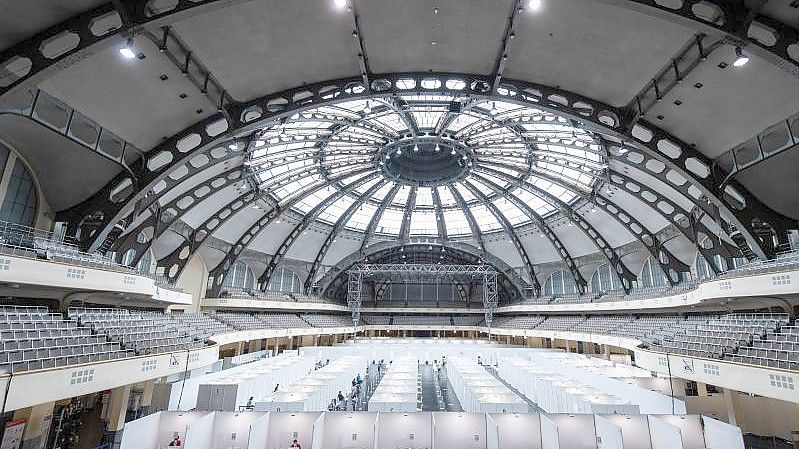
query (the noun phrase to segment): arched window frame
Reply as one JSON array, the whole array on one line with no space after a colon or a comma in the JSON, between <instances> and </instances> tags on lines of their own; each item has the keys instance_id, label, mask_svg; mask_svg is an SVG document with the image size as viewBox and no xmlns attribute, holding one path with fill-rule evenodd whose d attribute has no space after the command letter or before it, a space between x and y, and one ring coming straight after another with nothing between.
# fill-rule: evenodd
<instances>
[{"instance_id":1,"label":"arched window frame","mask_svg":"<svg viewBox=\"0 0 799 449\"><path fill-rule=\"evenodd\" d=\"M254 285L255 280L253 272L245 262L241 261L237 261L228 273L223 282L223 286L230 288L240 288L246 290L252 290Z\"/></svg>"},{"instance_id":2,"label":"arched window frame","mask_svg":"<svg viewBox=\"0 0 799 449\"><path fill-rule=\"evenodd\" d=\"M666 275L662 270L657 262L654 258L650 257L644 262L639 278L640 282L640 287L644 288L651 287L661 287L669 285L669 281Z\"/></svg>"},{"instance_id":3,"label":"arched window frame","mask_svg":"<svg viewBox=\"0 0 799 449\"><path fill-rule=\"evenodd\" d=\"M298 275L291 269L283 267L279 267L274 272L265 289L265 291L283 293L300 293L302 290L302 284Z\"/></svg>"},{"instance_id":4,"label":"arched window frame","mask_svg":"<svg viewBox=\"0 0 799 449\"><path fill-rule=\"evenodd\" d=\"M547 278L544 284L544 295L549 296L554 295L573 294L578 292L578 290L571 273L564 270L559 270L550 274Z\"/></svg>"},{"instance_id":5,"label":"arched window frame","mask_svg":"<svg viewBox=\"0 0 799 449\"><path fill-rule=\"evenodd\" d=\"M604 292L621 289L622 288L621 283L609 264L605 263L597 267L591 277L590 284L591 292L596 293Z\"/></svg>"}]
</instances>

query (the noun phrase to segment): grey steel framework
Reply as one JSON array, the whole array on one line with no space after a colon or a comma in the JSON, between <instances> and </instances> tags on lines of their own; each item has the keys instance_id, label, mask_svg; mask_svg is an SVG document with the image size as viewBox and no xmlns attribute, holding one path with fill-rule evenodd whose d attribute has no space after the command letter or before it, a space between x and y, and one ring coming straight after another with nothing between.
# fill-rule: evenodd
<instances>
[{"instance_id":1,"label":"grey steel framework","mask_svg":"<svg viewBox=\"0 0 799 449\"><path fill-rule=\"evenodd\" d=\"M358 323L360 316L360 309L362 302L363 282L420 282L445 280L452 282L480 283L483 287L483 302L486 325L490 328L499 298L497 278L498 273L491 265L429 264L373 264L364 263L355 265L347 271L348 277L347 303L352 311L354 323Z\"/></svg>"},{"instance_id":2,"label":"grey steel framework","mask_svg":"<svg viewBox=\"0 0 799 449\"><path fill-rule=\"evenodd\" d=\"M734 189L747 206L742 208L720 189L718 173L705 173L696 170L695 165L710 167L710 161L695 149L642 119L633 121L624 110L562 90L536 84L505 79L496 91L492 90L491 78L480 75L433 73L404 73L398 74L372 75L370 85L365 86L359 76L300 87L242 104L230 105L227 115L210 117L169 140L153 152L139 169L143 172L136 182L122 173L98 194L70 211L59 214L58 220L69 222L71 229L78 228L85 217L101 217L102 229L95 229L86 243L94 247L100 245L107 234L119 222L132 222L144 206L156 202L167 189L153 193L153 187L162 180L172 186L205 169L215 161L196 167L187 163L190 158L202 154L217 154L217 160L232 155L219 156L219 150L233 141L238 152L245 144L247 135L267 123L276 121L308 109L345 100L371 99L391 95L457 95L477 99L502 101L530 107L569 118L578 126L609 138L609 160L637 167L682 194L724 230L734 228L743 235L753 251L761 257L772 254L774 249L770 241L759 233L756 223L766 223L780 242L786 241L787 230L796 226L793 221L769 209L739 185L731 181L726 187ZM209 219L195 238L188 239L164 260L158 262L170 277L179 275L206 235L231 216L229 204ZM602 244L599 233L594 239L625 280L624 285L631 285L634 275L624 268L612 249ZM109 195L121 185L133 183L136 187L125 200L110 201ZM581 230L591 233L590 225L567 205L559 204L565 216L579 221ZM365 233L362 250L366 247L383 212L383 207L373 217ZM482 239L468 208L464 211L479 245ZM224 275L234 254L229 254L214 275ZM174 179L169 175L182 167L184 174ZM255 201L261 195L251 195L249 201ZM237 243L231 251L243 250ZM654 208L657 213L666 216L660 209ZM246 232L241 238L253 237ZM660 170L649 168L659 164ZM579 163L566 161L569 166ZM157 164L162 159L170 162ZM457 191L452 189L457 202ZM722 221L722 215L731 222Z\"/></svg>"}]
</instances>

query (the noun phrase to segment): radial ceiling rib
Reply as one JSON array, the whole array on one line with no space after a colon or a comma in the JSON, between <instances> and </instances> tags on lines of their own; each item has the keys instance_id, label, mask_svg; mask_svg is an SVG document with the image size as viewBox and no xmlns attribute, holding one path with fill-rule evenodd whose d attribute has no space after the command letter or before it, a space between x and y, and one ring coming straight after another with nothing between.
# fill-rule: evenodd
<instances>
[{"instance_id":1,"label":"radial ceiling rib","mask_svg":"<svg viewBox=\"0 0 799 449\"><path fill-rule=\"evenodd\" d=\"M467 220L471 233L477 244L481 252L482 253L486 253L484 242L478 225L472 212L460 192L453 185L447 186L450 191L457 204L463 212Z\"/></svg>"},{"instance_id":2,"label":"radial ceiling rib","mask_svg":"<svg viewBox=\"0 0 799 449\"><path fill-rule=\"evenodd\" d=\"M378 225L385 211L389 206L394 197L396 196L401 186L399 183L395 183L394 185L384 198L376 212L375 212L364 233L364 236L359 250L361 254L365 254L365 250L369 244L369 242L375 234Z\"/></svg>"},{"instance_id":3,"label":"radial ceiling rib","mask_svg":"<svg viewBox=\"0 0 799 449\"><path fill-rule=\"evenodd\" d=\"M579 293L585 293L588 283L580 272L578 267L568 250L559 238L546 223L542 217L537 213L526 203L508 191L503 189L498 185L489 179L475 172L474 177L493 190L495 194L504 196L527 215L531 220L535 221L541 232L547 239L561 258L566 263L578 289ZM511 182L519 182L509 175L506 181Z\"/></svg>"},{"instance_id":4,"label":"radial ceiling rib","mask_svg":"<svg viewBox=\"0 0 799 449\"><path fill-rule=\"evenodd\" d=\"M506 234L511 240L522 261L523 267L527 273L536 296L540 296L541 291L541 287L531 260L524 246L510 223L502 212L498 209L496 205L492 202L478 189L468 180L464 180L462 184L475 196L487 206L491 212L500 223Z\"/></svg>"},{"instance_id":5,"label":"radial ceiling rib","mask_svg":"<svg viewBox=\"0 0 799 449\"><path fill-rule=\"evenodd\" d=\"M410 236L411 220L411 215L416 204L417 189L414 185L411 189L407 199L403 213L402 220L399 233L400 241L408 241Z\"/></svg>"},{"instance_id":6,"label":"radial ceiling rib","mask_svg":"<svg viewBox=\"0 0 799 449\"><path fill-rule=\"evenodd\" d=\"M546 191L532 184L526 183L526 186L535 191L539 197L546 197L549 203L557 208L565 218L574 223L587 238L595 245L602 257L606 259L618 277L626 292L629 292L637 278L635 274L627 268L615 250L605 239L603 235L569 205L565 203L559 198ZM474 170L483 171L489 174L502 173L502 172L479 164ZM516 169L511 166L510 169Z\"/></svg>"},{"instance_id":7,"label":"radial ceiling rib","mask_svg":"<svg viewBox=\"0 0 799 449\"><path fill-rule=\"evenodd\" d=\"M338 235L342 231L358 209L362 207L365 201L372 197L375 193L390 182L387 180L382 180L372 186L352 204L348 208L336 222L331 230L326 237L315 256L304 285L304 289L306 293L310 292L319 269L327 253Z\"/></svg>"},{"instance_id":8,"label":"radial ceiling rib","mask_svg":"<svg viewBox=\"0 0 799 449\"><path fill-rule=\"evenodd\" d=\"M449 240L446 227L446 224L444 220L442 204L438 190L439 187L432 188L432 193L433 205L435 210L436 218L436 223L438 231L438 234L443 242L445 243Z\"/></svg>"},{"instance_id":9,"label":"radial ceiling rib","mask_svg":"<svg viewBox=\"0 0 799 449\"><path fill-rule=\"evenodd\" d=\"M271 279L275 269L279 267L285 255L294 243L310 225L314 223L320 213L345 196L351 194L354 190L380 175L376 172L369 172L369 173L352 182L342 189L337 190L332 194L319 203L302 217L299 223L291 230L289 234L275 252L258 281L265 288Z\"/></svg>"}]
</instances>

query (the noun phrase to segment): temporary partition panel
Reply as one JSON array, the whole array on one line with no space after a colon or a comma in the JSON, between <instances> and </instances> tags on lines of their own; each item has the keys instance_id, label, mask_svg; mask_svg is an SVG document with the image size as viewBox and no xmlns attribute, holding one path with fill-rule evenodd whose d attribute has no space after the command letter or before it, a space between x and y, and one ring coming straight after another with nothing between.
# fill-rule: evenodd
<instances>
[{"instance_id":1,"label":"temporary partition panel","mask_svg":"<svg viewBox=\"0 0 799 449\"><path fill-rule=\"evenodd\" d=\"M314 424L317 419L322 415L318 412L300 412L296 413L282 412L271 412L268 425L265 449L287 448L295 438L303 448L313 448L315 431ZM320 432L324 430L321 427Z\"/></svg>"},{"instance_id":2,"label":"temporary partition panel","mask_svg":"<svg viewBox=\"0 0 799 449\"><path fill-rule=\"evenodd\" d=\"M266 414L259 412L244 412L240 413L228 412L216 412L216 416L214 422L211 449L222 448L244 448L248 447L248 443L251 425Z\"/></svg>"},{"instance_id":3,"label":"temporary partition panel","mask_svg":"<svg viewBox=\"0 0 799 449\"><path fill-rule=\"evenodd\" d=\"M610 420L606 419L598 415L594 415L597 449L625 449L622 434L621 428L612 423Z\"/></svg>"},{"instance_id":4,"label":"temporary partition panel","mask_svg":"<svg viewBox=\"0 0 799 449\"><path fill-rule=\"evenodd\" d=\"M650 432L651 444L653 449L669 448L680 449L684 449L681 430L677 427L670 424L664 420L654 416L647 416Z\"/></svg>"},{"instance_id":5,"label":"temporary partition panel","mask_svg":"<svg viewBox=\"0 0 799 449\"><path fill-rule=\"evenodd\" d=\"M323 417L324 421L324 433L321 446L314 445L314 449L370 449L374 448L375 442L375 432L377 413L369 412L348 413L336 412L326 412Z\"/></svg>"},{"instance_id":6,"label":"temporary partition panel","mask_svg":"<svg viewBox=\"0 0 799 449\"><path fill-rule=\"evenodd\" d=\"M700 415L659 415L657 416L670 424L680 429L684 449L706 449L704 435Z\"/></svg>"},{"instance_id":7,"label":"temporary partition panel","mask_svg":"<svg viewBox=\"0 0 799 449\"><path fill-rule=\"evenodd\" d=\"M586 414L581 415L575 414L550 414L549 417L557 424L559 441L559 446L566 449L597 449L597 443L594 422L594 415Z\"/></svg>"},{"instance_id":8,"label":"temporary partition panel","mask_svg":"<svg viewBox=\"0 0 799 449\"><path fill-rule=\"evenodd\" d=\"M486 445L487 449L499 449L499 441L498 426L496 422L491 415L486 415Z\"/></svg>"},{"instance_id":9,"label":"temporary partition panel","mask_svg":"<svg viewBox=\"0 0 799 449\"><path fill-rule=\"evenodd\" d=\"M162 412L158 412L125 424L120 449L155 449L159 444L157 438Z\"/></svg>"},{"instance_id":10,"label":"temporary partition panel","mask_svg":"<svg viewBox=\"0 0 799 449\"><path fill-rule=\"evenodd\" d=\"M377 439L376 449L395 449L399 448L418 449L431 449L433 438L432 412L399 413L387 412L380 412L377 420L376 441Z\"/></svg>"},{"instance_id":11,"label":"temporary partition panel","mask_svg":"<svg viewBox=\"0 0 799 449\"><path fill-rule=\"evenodd\" d=\"M184 446L185 449L212 449L212 439L214 427L215 412L212 412L190 423L187 428Z\"/></svg>"},{"instance_id":12,"label":"temporary partition panel","mask_svg":"<svg viewBox=\"0 0 799 449\"><path fill-rule=\"evenodd\" d=\"M434 416L435 422L433 443L434 449L487 449L486 440L486 415L483 413L458 413L434 412Z\"/></svg>"},{"instance_id":13,"label":"temporary partition panel","mask_svg":"<svg viewBox=\"0 0 799 449\"><path fill-rule=\"evenodd\" d=\"M498 437L499 449L542 449L541 427L541 423L539 415L526 413L520 414L514 414L507 413L503 414L493 414L491 416L498 426Z\"/></svg>"},{"instance_id":14,"label":"temporary partition panel","mask_svg":"<svg viewBox=\"0 0 799 449\"><path fill-rule=\"evenodd\" d=\"M705 442L707 449L744 449L744 445L740 428L714 419L703 416Z\"/></svg>"},{"instance_id":15,"label":"temporary partition panel","mask_svg":"<svg viewBox=\"0 0 799 449\"><path fill-rule=\"evenodd\" d=\"M547 416L541 413L540 417L541 437L541 449L560 449L559 440L559 431L556 423Z\"/></svg>"},{"instance_id":16,"label":"temporary partition panel","mask_svg":"<svg viewBox=\"0 0 799 449\"><path fill-rule=\"evenodd\" d=\"M211 414L208 412L163 412L161 416L158 429L156 436L156 447L162 446L166 447L171 442L175 436L179 436L182 441L186 442L188 428L192 423Z\"/></svg>"},{"instance_id":17,"label":"temporary partition panel","mask_svg":"<svg viewBox=\"0 0 799 449\"><path fill-rule=\"evenodd\" d=\"M671 449L671 446L653 446L650 434L649 424L647 415L603 415L604 418L608 420L621 429L622 433L624 449L662 449L666 448ZM674 448L679 449L681 445L678 432L677 437L680 444ZM674 430L678 430L672 427Z\"/></svg>"},{"instance_id":18,"label":"temporary partition panel","mask_svg":"<svg viewBox=\"0 0 799 449\"><path fill-rule=\"evenodd\" d=\"M271 417L269 412L252 422L249 431L247 449L267 449L267 438L269 422Z\"/></svg>"},{"instance_id":19,"label":"temporary partition panel","mask_svg":"<svg viewBox=\"0 0 799 449\"><path fill-rule=\"evenodd\" d=\"M323 411L313 423L313 433L312 431L313 438L311 446L312 449L321 449L323 445L323 440L325 432L325 415Z\"/></svg>"}]
</instances>

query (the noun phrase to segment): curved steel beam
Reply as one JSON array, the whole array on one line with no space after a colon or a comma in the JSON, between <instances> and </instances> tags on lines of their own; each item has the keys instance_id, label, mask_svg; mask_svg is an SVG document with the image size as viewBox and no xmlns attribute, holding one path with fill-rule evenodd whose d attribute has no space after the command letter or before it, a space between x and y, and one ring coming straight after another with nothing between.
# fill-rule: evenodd
<instances>
[{"instance_id":1,"label":"curved steel beam","mask_svg":"<svg viewBox=\"0 0 799 449\"><path fill-rule=\"evenodd\" d=\"M316 255L310 269L304 285L304 289L306 293L310 293L315 278L324 258L338 235L344 228L358 209L363 205L365 201L386 185L389 183L388 179L375 184L371 187L356 201L352 203L349 207L336 222L331 230L328 234Z\"/></svg>"},{"instance_id":2,"label":"curved steel beam","mask_svg":"<svg viewBox=\"0 0 799 449\"><path fill-rule=\"evenodd\" d=\"M438 192L438 187L431 188L434 208L436 216L436 222L437 226L438 234L442 242L446 243L449 240L443 214L443 210L441 201L440 196Z\"/></svg>"},{"instance_id":3,"label":"curved steel beam","mask_svg":"<svg viewBox=\"0 0 799 449\"><path fill-rule=\"evenodd\" d=\"M150 1L121 0L107 3L76 15L2 51L0 60L0 98L28 86L34 85L53 73L85 59L88 55L97 53L111 45L124 43L123 38L144 28L153 28L165 26L196 15L242 3L251 0L180 0L173 2L160 2L161 10L155 12L149 7ZM59 38L72 44L62 49L62 44L54 45L59 48L49 48L48 44L54 43Z\"/></svg>"},{"instance_id":4,"label":"curved steel beam","mask_svg":"<svg viewBox=\"0 0 799 449\"><path fill-rule=\"evenodd\" d=\"M259 277L258 281L265 290L267 285L271 280L273 273L279 266L286 254L297 239L317 218L324 210L343 197L351 193L357 188L379 176L379 172L371 172L347 185L346 187L337 191L320 202L316 205L308 212L304 214L300 222L291 230L289 234L278 248L268 263L263 273Z\"/></svg>"},{"instance_id":5,"label":"curved steel beam","mask_svg":"<svg viewBox=\"0 0 799 449\"><path fill-rule=\"evenodd\" d=\"M525 213L531 220L535 221L541 232L549 241L555 250L568 267L580 294L585 293L588 283L580 272L573 258L570 254L565 246L559 238L546 223L540 215L526 203L519 198L508 191L504 191L504 189L489 179L477 173L472 173L478 180L489 187L497 194L501 194L517 207Z\"/></svg>"},{"instance_id":6,"label":"curved steel beam","mask_svg":"<svg viewBox=\"0 0 799 449\"><path fill-rule=\"evenodd\" d=\"M131 266L135 266L150 246L156 240L174 223L182 216L214 191L240 181L244 167L237 167L224 172L190 188L188 192L178 196L168 203L162 206L159 204L155 210L150 209L150 215L123 235L119 237L112 248L121 259L129 250L134 250L134 255L131 261ZM147 236L150 232L151 230L151 236Z\"/></svg>"},{"instance_id":7,"label":"curved steel beam","mask_svg":"<svg viewBox=\"0 0 799 449\"><path fill-rule=\"evenodd\" d=\"M501 225L506 234L510 238L520 257L524 267L527 272L536 297L540 296L541 290L541 284L537 278L535 270L531 260L527 252L513 227L505 216L494 203L490 201L486 196L468 180L464 180L462 184L489 209Z\"/></svg>"},{"instance_id":8,"label":"curved steel beam","mask_svg":"<svg viewBox=\"0 0 799 449\"><path fill-rule=\"evenodd\" d=\"M411 215L414 209L416 201L417 190L417 186L412 186L406 201L399 233L399 237L400 241L407 241L410 235L411 219Z\"/></svg>"},{"instance_id":9,"label":"curved steel beam","mask_svg":"<svg viewBox=\"0 0 799 449\"><path fill-rule=\"evenodd\" d=\"M491 96L491 77L479 75L422 72L374 75L369 86L364 86L360 77L343 78L299 87L226 108L226 114L217 114L190 127L168 140L151 152L152 156L132 168L140 175L135 187L136 194L116 204L109 199L110 193L118 186L131 180L122 173L94 196L71 210L59 213L56 220L70 222L72 232L85 217L100 217L105 224L103 229L88 238L85 245L96 249L115 224L130 213L133 204L150 191L153 186L187 158L218 144L226 137L245 134L268 122L292 115L298 111L342 101L397 94L452 95L501 100L529 106L570 118L594 131L626 142L627 146L656 159L684 180L688 187L692 184L729 218L734 226L743 232L750 245L764 257L763 242L758 239L755 224L758 220L770 225L782 240L787 238L787 230L797 226L794 221L771 210L737 183L729 184L743 197L747 207L739 210L725 198L715 177L725 175L701 171L701 166L711 167L712 162L694 148L644 120L633 121L625 110L570 92L538 84L504 79L498 95Z\"/></svg>"},{"instance_id":10,"label":"curved steel beam","mask_svg":"<svg viewBox=\"0 0 799 449\"><path fill-rule=\"evenodd\" d=\"M386 195L377 210L373 216L364 232L364 236L359 249L360 252L365 254L365 250L369 242L374 235L381 218L386 209L387 209L393 200L400 188L401 187L399 183L395 183L391 190Z\"/></svg>"},{"instance_id":11,"label":"curved steel beam","mask_svg":"<svg viewBox=\"0 0 799 449\"><path fill-rule=\"evenodd\" d=\"M470 227L471 233L482 253L486 253L484 242L482 238L482 234L478 225L471 211L463 197L457 189L452 185L448 185L448 187L451 192L453 197L463 213Z\"/></svg>"},{"instance_id":12,"label":"curved steel beam","mask_svg":"<svg viewBox=\"0 0 799 449\"><path fill-rule=\"evenodd\" d=\"M522 183L525 187L536 192L537 196L546 198L549 204L557 208L563 216L576 225L585 236L592 242L599 252L607 261L613 269L620 281L625 292L629 293L638 277L632 271L628 269L614 248L609 244L601 233L594 228L592 224L579 214L569 205L547 191L541 188L528 183ZM505 173L479 164L475 166L475 171L483 171L493 176L502 177L498 174ZM495 162L494 165L510 168L516 170L514 167L501 164Z\"/></svg>"},{"instance_id":13,"label":"curved steel beam","mask_svg":"<svg viewBox=\"0 0 799 449\"><path fill-rule=\"evenodd\" d=\"M203 223L196 228L190 236L183 236L185 241L169 254L158 261L157 266L164 267L165 274L170 282L175 282L183 271L192 256L212 233L227 222L239 211L246 207L256 204L258 200L266 201L270 208L274 209L279 205L266 191L263 195L260 191L251 191L242 193L208 217ZM318 172L318 166L311 166L302 170L286 173L275 179L269 187L279 186L288 184L302 177ZM348 161L332 165L336 168L348 167L352 164Z\"/></svg>"},{"instance_id":14,"label":"curved steel beam","mask_svg":"<svg viewBox=\"0 0 799 449\"><path fill-rule=\"evenodd\" d=\"M213 281L208 290L211 297L218 297L224 278L228 271L235 263L243 251L256 239L258 235L281 215L295 204L306 197L334 183L337 183L347 178L368 172L374 168L368 165L364 168L356 169L338 175L325 182L318 183L296 193L283 202L271 209L245 231L240 236L217 266L210 271L209 277Z\"/></svg>"}]
</instances>

